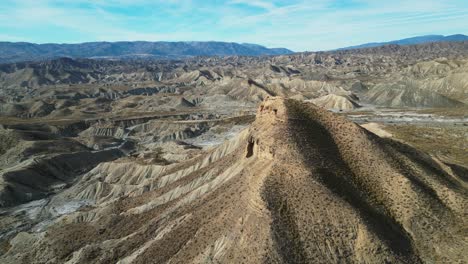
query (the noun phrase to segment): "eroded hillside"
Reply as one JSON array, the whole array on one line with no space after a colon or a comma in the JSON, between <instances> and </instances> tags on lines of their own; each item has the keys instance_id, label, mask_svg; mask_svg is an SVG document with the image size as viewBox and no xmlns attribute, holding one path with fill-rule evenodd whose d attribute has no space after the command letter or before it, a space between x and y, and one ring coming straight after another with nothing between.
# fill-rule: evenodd
<instances>
[{"instance_id":1,"label":"eroded hillside","mask_svg":"<svg viewBox=\"0 0 468 264\"><path fill-rule=\"evenodd\" d=\"M37 217L55 213L53 220L41 222L30 231L17 234L9 242L8 249L2 257L4 262L57 263L109 262L132 263L198 263L202 262L215 263L339 263L345 261L351 263L419 263L432 261L453 262L466 260L464 234L467 189L466 180L445 164L401 143L380 138L346 119L307 103L273 97L267 99L258 107L256 119L251 126L233 138L201 155L173 165L149 165L123 160L102 163L79 179L72 187L55 196L41 208ZM85 203L80 210L64 215L57 214L72 203Z\"/></svg>"}]
</instances>

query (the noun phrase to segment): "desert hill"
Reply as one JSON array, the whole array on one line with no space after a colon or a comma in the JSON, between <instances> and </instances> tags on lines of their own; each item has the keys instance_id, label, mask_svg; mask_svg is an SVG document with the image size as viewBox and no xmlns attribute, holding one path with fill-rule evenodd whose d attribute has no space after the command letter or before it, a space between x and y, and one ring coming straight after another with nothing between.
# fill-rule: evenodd
<instances>
[{"instance_id":1,"label":"desert hill","mask_svg":"<svg viewBox=\"0 0 468 264\"><path fill-rule=\"evenodd\" d=\"M466 178L442 162L399 142L380 138L346 119L308 103L277 97L269 97L258 106L255 121L235 137L199 155L176 164L143 164L123 159L101 163L82 177L71 187L53 197L37 214L30 216L39 222L31 231L19 233L10 240L6 251L0 258L1 262L54 263L149 263L344 263L429 263L435 260L444 263L463 262L467 260L464 252L467 247L465 239L467 192ZM39 219L53 219L43 222Z\"/></svg>"}]
</instances>

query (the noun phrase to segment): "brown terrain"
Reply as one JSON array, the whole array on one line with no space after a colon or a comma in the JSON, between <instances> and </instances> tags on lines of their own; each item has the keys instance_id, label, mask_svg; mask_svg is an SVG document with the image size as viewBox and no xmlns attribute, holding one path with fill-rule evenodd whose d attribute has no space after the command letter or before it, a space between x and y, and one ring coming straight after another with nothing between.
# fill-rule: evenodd
<instances>
[{"instance_id":1,"label":"brown terrain","mask_svg":"<svg viewBox=\"0 0 468 264\"><path fill-rule=\"evenodd\" d=\"M0 254L0 263L466 263L467 238L468 170L468 47L466 42L429 44L414 46L389 46L357 50L258 57L204 57L170 61L144 60L77 60L69 59L0 65Z\"/></svg>"}]
</instances>

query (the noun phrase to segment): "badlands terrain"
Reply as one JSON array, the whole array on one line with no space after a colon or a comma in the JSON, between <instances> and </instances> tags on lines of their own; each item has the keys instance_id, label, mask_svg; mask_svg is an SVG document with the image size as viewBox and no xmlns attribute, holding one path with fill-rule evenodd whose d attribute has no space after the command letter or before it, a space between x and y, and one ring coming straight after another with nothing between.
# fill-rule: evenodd
<instances>
[{"instance_id":1,"label":"badlands terrain","mask_svg":"<svg viewBox=\"0 0 468 264\"><path fill-rule=\"evenodd\" d=\"M193 57L169 60L141 59L81 59L61 58L43 61L0 64L0 263L467 263L468 236L468 42L441 42L411 46L388 45L374 48L268 56Z\"/></svg>"}]
</instances>

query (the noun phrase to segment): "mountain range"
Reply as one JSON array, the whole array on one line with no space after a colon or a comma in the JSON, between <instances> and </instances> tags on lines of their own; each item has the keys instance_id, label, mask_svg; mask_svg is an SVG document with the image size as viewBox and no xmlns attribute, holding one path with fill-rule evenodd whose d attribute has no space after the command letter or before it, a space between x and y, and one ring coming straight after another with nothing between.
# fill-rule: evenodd
<instances>
[{"instance_id":1,"label":"mountain range","mask_svg":"<svg viewBox=\"0 0 468 264\"><path fill-rule=\"evenodd\" d=\"M269 48L255 44L210 41L204 42L194 41L172 42L161 41L157 42L139 41L121 41L119 42L90 42L74 44L59 44L53 43L39 44L24 42L0 42L0 63L4 63L26 61L35 61L48 60L62 57L79 58L104 59L132 59L137 58L142 59L180 59L197 56L255 56L292 54L294 52L286 48ZM439 35L427 35L385 42L379 42L369 43L337 49L338 50L346 50L376 47L393 44L402 46L438 42L449 42L468 41L468 36L461 34L447 36Z\"/></svg>"},{"instance_id":2,"label":"mountain range","mask_svg":"<svg viewBox=\"0 0 468 264\"><path fill-rule=\"evenodd\" d=\"M38 44L23 42L0 42L0 62L34 61L62 57L85 58L148 58L175 59L196 56L227 56L234 55L247 56L276 55L289 54L294 52L284 48L267 48L258 44L219 42L212 41L204 42L157 42L135 41L133 42L91 42L76 44L56 44L52 43L44 44Z\"/></svg>"},{"instance_id":3,"label":"mountain range","mask_svg":"<svg viewBox=\"0 0 468 264\"><path fill-rule=\"evenodd\" d=\"M339 50L355 49L375 47L386 45L394 44L401 45L412 45L428 43L433 42L445 42L464 41L468 40L468 36L461 34L457 34L451 35L446 36L442 35L426 35L396 40L385 42L376 42L361 44L359 45L346 47L338 49Z\"/></svg>"}]
</instances>

